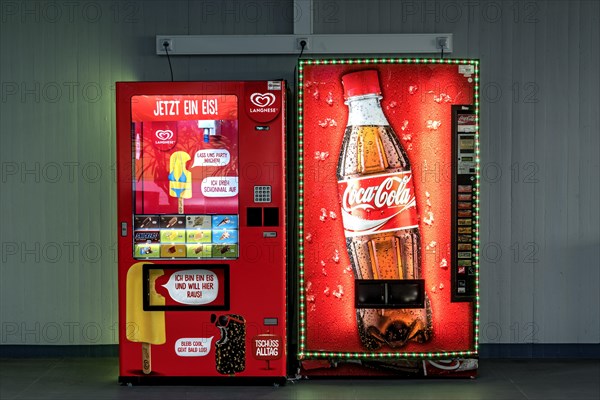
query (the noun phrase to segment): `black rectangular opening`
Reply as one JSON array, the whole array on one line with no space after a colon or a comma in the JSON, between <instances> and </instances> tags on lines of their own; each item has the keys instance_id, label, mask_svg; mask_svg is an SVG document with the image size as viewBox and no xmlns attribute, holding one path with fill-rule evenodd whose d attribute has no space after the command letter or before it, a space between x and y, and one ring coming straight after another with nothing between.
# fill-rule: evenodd
<instances>
[{"instance_id":1,"label":"black rectangular opening","mask_svg":"<svg viewBox=\"0 0 600 400\"><path fill-rule=\"evenodd\" d=\"M387 308L424 308L425 304L424 284L424 280L395 280L387 283L388 292L387 301Z\"/></svg>"},{"instance_id":2,"label":"black rectangular opening","mask_svg":"<svg viewBox=\"0 0 600 400\"><path fill-rule=\"evenodd\" d=\"M424 280L355 280L355 308L376 308L387 309L410 308L424 308L425 304L425 293Z\"/></svg>"},{"instance_id":3,"label":"black rectangular opening","mask_svg":"<svg viewBox=\"0 0 600 400\"><path fill-rule=\"evenodd\" d=\"M258 207L249 207L246 209L247 215L247 226L253 227L257 227L262 226L262 208Z\"/></svg>"},{"instance_id":4,"label":"black rectangular opening","mask_svg":"<svg viewBox=\"0 0 600 400\"><path fill-rule=\"evenodd\" d=\"M385 308L385 284L383 281L371 280L355 280L355 308Z\"/></svg>"},{"instance_id":5,"label":"black rectangular opening","mask_svg":"<svg viewBox=\"0 0 600 400\"><path fill-rule=\"evenodd\" d=\"M277 207L266 207L262 210L264 210L264 226L272 227L276 227L279 226L279 208Z\"/></svg>"}]
</instances>

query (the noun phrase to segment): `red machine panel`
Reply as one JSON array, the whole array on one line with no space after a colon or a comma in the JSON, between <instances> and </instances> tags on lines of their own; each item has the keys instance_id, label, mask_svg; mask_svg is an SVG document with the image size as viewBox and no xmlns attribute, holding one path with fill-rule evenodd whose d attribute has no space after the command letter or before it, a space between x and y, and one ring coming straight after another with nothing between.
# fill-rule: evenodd
<instances>
[{"instance_id":1,"label":"red machine panel","mask_svg":"<svg viewBox=\"0 0 600 400\"><path fill-rule=\"evenodd\" d=\"M284 378L286 374L286 339L285 122L285 81L251 81L245 82L181 82L117 83L117 148L118 170L120 377L121 382L159 381L170 377Z\"/></svg>"},{"instance_id":2,"label":"red machine panel","mask_svg":"<svg viewBox=\"0 0 600 400\"><path fill-rule=\"evenodd\" d=\"M300 211L300 359L305 370L330 374L363 374L374 367L432 375L447 369L473 375L476 368L476 359L464 360L477 356L476 312L477 176L477 142L476 115L478 71L475 61L370 59L364 60L302 60L299 67ZM472 116L472 130L459 140L453 126L459 104ZM458 205L463 207L460 220L463 239L458 252L456 230ZM457 184L460 180L463 190L461 203L456 201ZM457 144L462 150L463 162L457 160ZM438 361L453 357L462 358L456 362ZM357 373L360 364L371 368ZM435 360L435 366L422 360ZM344 359L354 361L343 366Z\"/></svg>"}]
</instances>

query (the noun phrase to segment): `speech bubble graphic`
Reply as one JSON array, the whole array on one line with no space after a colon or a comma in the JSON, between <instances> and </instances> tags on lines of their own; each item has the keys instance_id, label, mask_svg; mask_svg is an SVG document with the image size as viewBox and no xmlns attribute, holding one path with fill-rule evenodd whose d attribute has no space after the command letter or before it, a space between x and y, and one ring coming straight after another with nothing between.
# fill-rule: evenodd
<instances>
[{"instance_id":1,"label":"speech bubble graphic","mask_svg":"<svg viewBox=\"0 0 600 400\"><path fill-rule=\"evenodd\" d=\"M201 166L224 166L229 164L231 157L229 151L225 149L203 149L205 150L200 150L195 153L194 160L192 167Z\"/></svg>"},{"instance_id":2,"label":"speech bubble graphic","mask_svg":"<svg viewBox=\"0 0 600 400\"><path fill-rule=\"evenodd\" d=\"M207 197L232 197L238 195L238 177L223 177L213 176L203 179L201 186L201 190L203 195Z\"/></svg>"},{"instance_id":3,"label":"speech bubble graphic","mask_svg":"<svg viewBox=\"0 0 600 400\"><path fill-rule=\"evenodd\" d=\"M176 341L175 346L175 351L178 356L185 357L199 357L204 356L210 353L212 341L214 337L214 336L208 338L181 338Z\"/></svg>"},{"instance_id":4,"label":"speech bubble graphic","mask_svg":"<svg viewBox=\"0 0 600 400\"><path fill-rule=\"evenodd\" d=\"M190 270L178 271L174 273L166 284L162 286L168 290L170 295L173 300L179 303L189 305L202 305L211 303L216 299L219 291L219 284L217 275L213 272L208 270L198 269L196 270Z\"/></svg>"}]
</instances>

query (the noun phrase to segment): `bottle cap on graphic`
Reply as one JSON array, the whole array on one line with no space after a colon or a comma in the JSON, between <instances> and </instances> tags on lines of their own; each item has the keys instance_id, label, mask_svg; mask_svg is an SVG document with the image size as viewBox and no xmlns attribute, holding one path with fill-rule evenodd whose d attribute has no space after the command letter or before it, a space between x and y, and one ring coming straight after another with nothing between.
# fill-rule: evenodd
<instances>
[{"instance_id":1,"label":"bottle cap on graphic","mask_svg":"<svg viewBox=\"0 0 600 400\"><path fill-rule=\"evenodd\" d=\"M381 94L381 89L379 83L378 74L376 70L362 70L364 71L353 72L342 76L342 81L344 88L344 97L346 98L370 94Z\"/></svg>"}]
</instances>

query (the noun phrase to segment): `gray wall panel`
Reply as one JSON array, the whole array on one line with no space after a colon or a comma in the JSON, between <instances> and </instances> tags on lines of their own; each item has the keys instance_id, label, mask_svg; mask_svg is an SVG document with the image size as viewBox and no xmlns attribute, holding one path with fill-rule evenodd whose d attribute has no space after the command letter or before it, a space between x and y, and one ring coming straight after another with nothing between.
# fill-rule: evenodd
<instances>
[{"instance_id":1,"label":"gray wall panel","mask_svg":"<svg viewBox=\"0 0 600 400\"><path fill-rule=\"evenodd\" d=\"M3 2L0 11L0 151L2 171L0 178L0 308L1 344L116 344L117 300L115 248L116 237L115 139L114 82L124 80L170 80L167 58L155 56L154 36L160 34L282 34L294 32L291 1L241 1L159 0L155 1L51 2L61 8L58 16L43 2L23 1ZM454 57L480 58L482 70L482 198L481 343L600 343L599 209L600 97L600 6L598 1L547 1L503 2L318 0L313 7L314 33L454 33ZM175 80L263 79L284 78L293 83L295 56L238 56L192 57L172 57Z\"/></svg>"}]
</instances>

